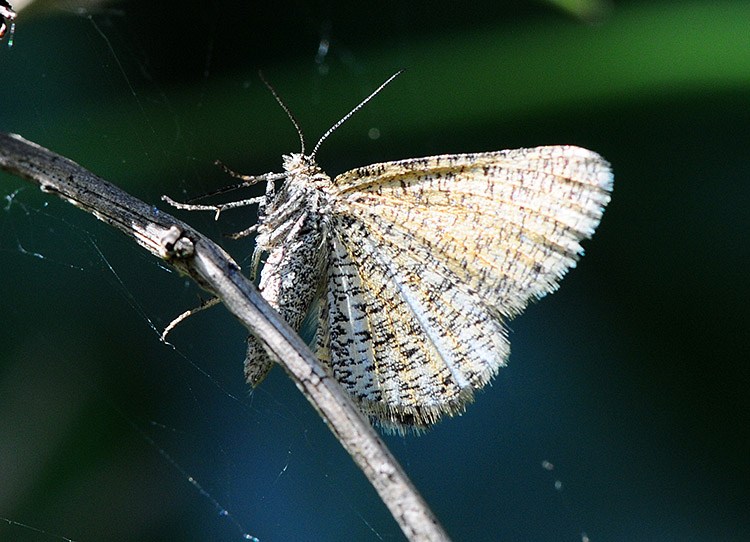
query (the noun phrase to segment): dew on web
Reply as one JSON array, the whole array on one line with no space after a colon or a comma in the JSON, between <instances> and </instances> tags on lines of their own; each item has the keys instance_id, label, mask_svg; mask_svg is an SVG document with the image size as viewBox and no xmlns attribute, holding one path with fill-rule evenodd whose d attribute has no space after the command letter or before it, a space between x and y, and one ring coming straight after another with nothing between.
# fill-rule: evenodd
<instances>
[{"instance_id":1,"label":"dew on web","mask_svg":"<svg viewBox=\"0 0 750 542\"><path fill-rule=\"evenodd\" d=\"M40 253L27 250L24 248L19 240L17 244L18 251L22 254L34 257L40 259L45 259L45 257L41 254Z\"/></svg>"},{"instance_id":2,"label":"dew on web","mask_svg":"<svg viewBox=\"0 0 750 542\"><path fill-rule=\"evenodd\" d=\"M571 493L566 491L561 477L555 472L556 466L550 461L545 459L541 462L541 466L548 474L552 487L556 493L556 497L559 501L562 509L567 516L567 521L574 524L579 523L578 519L580 512L575 502L571 500ZM585 531L581 530L579 532L582 542L590 542L590 538Z\"/></svg>"},{"instance_id":3,"label":"dew on web","mask_svg":"<svg viewBox=\"0 0 750 542\"><path fill-rule=\"evenodd\" d=\"M19 188L15 190L11 193L6 195L5 197L6 203L3 209L5 212L9 211L18 193L22 191L22 188L19 187Z\"/></svg>"},{"instance_id":4,"label":"dew on web","mask_svg":"<svg viewBox=\"0 0 750 542\"><path fill-rule=\"evenodd\" d=\"M286 462L279 472L274 482L274 486L277 483L286 472L289 467L292 453L290 448L287 454L287 458Z\"/></svg>"}]
</instances>

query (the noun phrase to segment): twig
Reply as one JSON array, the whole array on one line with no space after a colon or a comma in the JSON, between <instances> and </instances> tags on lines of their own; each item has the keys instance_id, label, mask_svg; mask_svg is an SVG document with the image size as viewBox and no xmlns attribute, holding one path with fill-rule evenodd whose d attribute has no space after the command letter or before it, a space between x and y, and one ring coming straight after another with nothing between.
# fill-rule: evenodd
<instances>
[{"instance_id":1,"label":"twig","mask_svg":"<svg viewBox=\"0 0 750 542\"><path fill-rule=\"evenodd\" d=\"M43 192L55 194L124 232L153 254L168 262L182 273L190 276L203 288L219 298L235 317L260 339L274 360L282 365L373 485L409 540L414 541L445 541L450 539L386 446L337 382L329 376L295 331L270 307L228 254L209 239L169 214L139 200L68 159L15 135L0 133L0 169L37 184Z\"/></svg>"}]
</instances>

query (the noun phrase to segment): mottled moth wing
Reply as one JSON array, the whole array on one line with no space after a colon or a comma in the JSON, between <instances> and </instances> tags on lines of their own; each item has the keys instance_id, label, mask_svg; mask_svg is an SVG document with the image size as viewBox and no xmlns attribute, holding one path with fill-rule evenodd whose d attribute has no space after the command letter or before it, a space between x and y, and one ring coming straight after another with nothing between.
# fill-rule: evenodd
<instances>
[{"instance_id":1,"label":"mottled moth wing","mask_svg":"<svg viewBox=\"0 0 750 542\"><path fill-rule=\"evenodd\" d=\"M328 293L321 311L317 339L317 353L366 413L392 428L427 427L445 414L461 412L475 390L484 386L507 361L509 346L503 322L521 312L528 302L556 289L559 280L583 252L579 242L592 235L609 200L613 179L608 163L595 153L576 147L543 147L476 154L448 155L378 164L349 171L335 178L328 236Z\"/></svg>"},{"instance_id":2,"label":"mottled moth wing","mask_svg":"<svg viewBox=\"0 0 750 542\"><path fill-rule=\"evenodd\" d=\"M327 254L325 248L324 233L313 216L302 216L298 230L290 239L274 249L268 256L262 269L259 287L263 296L295 330L300 330L311 307L316 307L316 300L323 295L325 288ZM273 363L258 339L251 334L247 340L247 349L245 365L245 379L254 387L260 383L272 367Z\"/></svg>"}]
</instances>

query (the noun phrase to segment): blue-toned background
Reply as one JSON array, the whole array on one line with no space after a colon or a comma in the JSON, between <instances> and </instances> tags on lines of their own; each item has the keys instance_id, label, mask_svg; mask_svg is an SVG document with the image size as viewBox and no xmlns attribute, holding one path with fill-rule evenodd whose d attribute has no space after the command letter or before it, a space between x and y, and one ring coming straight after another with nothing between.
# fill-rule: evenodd
<instances>
[{"instance_id":1,"label":"blue-toned background","mask_svg":"<svg viewBox=\"0 0 750 542\"><path fill-rule=\"evenodd\" d=\"M87 10L67 0L20 12L13 49L0 46L0 131L15 132L65 155L146 201L157 203L164 192L178 199L210 191L232 181L212 164L217 158L243 173L279 171L281 154L298 150L297 134L256 75L261 68L299 119L310 144L393 72L406 67L407 72L325 142L317 157L331 175L372 162L436 154L567 143L594 149L614 164L614 197L584 259L554 293L511 323L511 362L462 417L445 421L423 437L388 437L389 444L454 540L551 541L651 541L749 541L750 427L749 283L750 182L750 2L614 2L598 18L583 20L542 2L327 2L120 1ZM174 316L198 303L196 288L96 219L16 178L0 173L0 519L0 540L237 541L245 531L265 541L402 540L401 532L360 472L278 367L252 396L243 381L244 329L219 307L192 317L169 336L177 350L158 342L159 332ZM233 211L216 224L210 215L179 215L219 241L245 266L253 243L221 239L253 221L252 211Z\"/></svg>"}]
</instances>

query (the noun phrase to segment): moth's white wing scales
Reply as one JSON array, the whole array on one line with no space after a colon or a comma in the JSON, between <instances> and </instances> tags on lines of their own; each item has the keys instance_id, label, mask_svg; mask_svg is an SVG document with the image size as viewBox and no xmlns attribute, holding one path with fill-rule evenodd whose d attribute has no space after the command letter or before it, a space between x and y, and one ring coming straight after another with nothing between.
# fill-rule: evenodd
<instances>
[{"instance_id":1,"label":"moth's white wing scales","mask_svg":"<svg viewBox=\"0 0 750 542\"><path fill-rule=\"evenodd\" d=\"M330 364L335 377L344 384L366 413L392 426L414 425L418 427L433 423L445 412L454 413L460 411L473 394L473 389L483 386L507 357L508 347L504 329L498 320L487 316L488 310L477 295L460 289L439 273L399 252L399 247L385 246L373 241L363 228L352 226L334 230L329 267L329 300L325 324L329 329L327 344L320 345L319 355Z\"/></svg>"}]
</instances>

